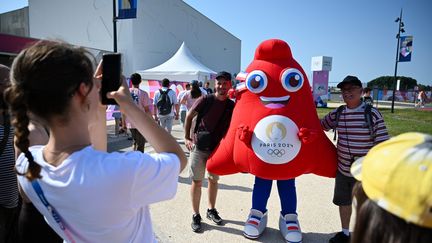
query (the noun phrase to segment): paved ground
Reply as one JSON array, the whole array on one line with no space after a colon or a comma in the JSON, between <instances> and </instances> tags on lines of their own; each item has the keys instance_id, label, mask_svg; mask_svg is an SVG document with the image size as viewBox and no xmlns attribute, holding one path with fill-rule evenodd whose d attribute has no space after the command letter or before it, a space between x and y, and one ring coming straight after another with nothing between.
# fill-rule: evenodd
<instances>
[{"instance_id":1,"label":"paved ground","mask_svg":"<svg viewBox=\"0 0 432 243\"><path fill-rule=\"evenodd\" d=\"M191 181L188 177L187 168L179 177L179 185L175 199L150 206L151 210L154 229L160 242L251 242L242 235L243 226L251 206L252 189L254 177L248 174L238 174L221 177L217 203L217 208L225 222L223 226L214 225L208 219L203 219L203 233L193 233L190 226L192 213L189 191ZM313 175L304 175L297 179L298 207L299 218L305 242L326 242L340 228L339 224L337 207L331 203L333 191L334 180ZM267 229L257 242L284 242L278 228L280 205L275 183L268 203L269 219ZM114 135L112 122L108 122L108 150L131 151L131 142L124 134L118 137ZM183 130L178 124L173 127L172 134L186 151L183 140ZM204 184L201 206L201 214L205 216L207 201L207 183ZM145 151L150 153L154 150L146 143Z\"/></svg>"},{"instance_id":2,"label":"paved ground","mask_svg":"<svg viewBox=\"0 0 432 243\"><path fill-rule=\"evenodd\" d=\"M197 242L251 242L242 235L243 226L251 206L252 189L254 177L248 174L238 174L221 177L217 203L217 208L225 222L224 226L217 226L204 218L203 233L193 233L190 226L192 213L189 191L191 183L186 168L179 177L178 191L176 197L172 200L156 204L151 206L151 212L154 229L159 240L164 243L173 242L184 242L188 243ZM336 232L340 230L340 226L337 207L331 203L333 192L334 180L313 175L304 175L296 179L299 218L303 234L303 243L326 242ZM268 203L269 217L268 225L264 234L255 242L284 242L278 228L280 205L275 183ZM131 142L125 135L115 136L113 130L113 123L108 121L108 151L131 151ZM188 156L188 153L184 145L183 136L183 131L180 125L176 124L173 128L172 134L183 148ZM201 214L205 215L207 200L207 185L205 182L203 190L201 205ZM396 108L413 107L408 104L397 104ZM154 151L152 147L146 144L145 151L150 153ZM330 102L329 107L338 107L340 104ZM380 107L389 107L388 103L380 103ZM328 133L329 138L333 137L333 133Z\"/></svg>"}]
</instances>

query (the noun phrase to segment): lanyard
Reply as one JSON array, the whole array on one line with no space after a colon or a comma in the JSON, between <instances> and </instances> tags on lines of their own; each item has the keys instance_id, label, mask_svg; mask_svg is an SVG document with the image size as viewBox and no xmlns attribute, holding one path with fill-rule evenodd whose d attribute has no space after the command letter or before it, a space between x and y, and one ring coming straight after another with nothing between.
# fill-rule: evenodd
<instances>
[{"instance_id":1,"label":"lanyard","mask_svg":"<svg viewBox=\"0 0 432 243\"><path fill-rule=\"evenodd\" d=\"M60 228L65 234L68 239L69 242L74 243L75 243L69 230L67 229L60 216L53 206L51 206L45 197L41 187L37 180L38 179L36 179L31 182L33 188L43 204L51 214L54 219Z\"/></svg>"}]
</instances>

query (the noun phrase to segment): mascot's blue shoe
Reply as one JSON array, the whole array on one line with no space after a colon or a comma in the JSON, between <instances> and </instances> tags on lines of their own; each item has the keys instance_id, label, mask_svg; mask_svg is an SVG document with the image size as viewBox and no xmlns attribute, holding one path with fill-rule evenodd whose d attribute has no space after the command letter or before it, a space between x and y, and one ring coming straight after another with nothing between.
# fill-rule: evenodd
<instances>
[{"instance_id":1,"label":"mascot's blue shoe","mask_svg":"<svg viewBox=\"0 0 432 243\"><path fill-rule=\"evenodd\" d=\"M263 214L261 211L255 209L251 209L250 213L246 222L245 221L244 231L243 233L246 238L252 239L256 239L262 234L266 227L267 223L267 212Z\"/></svg>"},{"instance_id":2,"label":"mascot's blue shoe","mask_svg":"<svg viewBox=\"0 0 432 243\"><path fill-rule=\"evenodd\" d=\"M301 243L302 241L302 235L299 223L297 218L297 214L287 214L283 216L281 215L280 214L279 225L280 231L282 235L286 242L291 243Z\"/></svg>"}]
</instances>

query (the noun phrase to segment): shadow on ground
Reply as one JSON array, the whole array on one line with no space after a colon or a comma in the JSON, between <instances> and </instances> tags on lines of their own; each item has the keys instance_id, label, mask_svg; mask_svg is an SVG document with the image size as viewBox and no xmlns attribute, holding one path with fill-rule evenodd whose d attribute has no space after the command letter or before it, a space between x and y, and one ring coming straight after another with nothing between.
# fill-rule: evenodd
<instances>
[{"instance_id":1,"label":"shadow on ground","mask_svg":"<svg viewBox=\"0 0 432 243\"><path fill-rule=\"evenodd\" d=\"M309 232L307 233L303 232L303 241L301 242L306 243L310 242L313 243L327 243L331 237L332 237L338 232L332 233L319 233Z\"/></svg>"},{"instance_id":2,"label":"shadow on ground","mask_svg":"<svg viewBox=\"0 0 432 243\"><path fill-rule=\"evenodd\" d=\"M216 225L209 221L210 220L203 219L202 224L202 231L199 233L204 233L207 231L211 231L215 230L223 232L229 234L243 235L243 232L240 230L233 228L230 227L230 224L242 225L245 223L243 222L231 220L224 220L222 225Z\"/></svg>"},{"instance_id":3,"label":"shadow on ground","mask_svg":"<svg viewBox=\"0 0 432 243\"><path fill-rule=\"evenodd\" d=\"M108 142L107 147L108 152L111 152L123 150L131 147L132 145L132 140L128 140L127 137L128 136L122 135L119 136L108 134L108 139L107 137Z\"/></svg>"},{"instance_id":4,"label":"shadow on ground","mask_svg":"<svg viewBox=\"0 0 432 243\"><path fill-rule=\"evenodd\" d=\"M224 183L219 183L218 186L219 190L235 190L245 192L252 192L252 189L248 187L239 186L223 184ZM191 179L187 177L183 177L179 176L178 181L179 183L191 185ZM208 187L208 183L207 180L203 180L203 187L207 188Z\"/></svg>"}]
</instances>

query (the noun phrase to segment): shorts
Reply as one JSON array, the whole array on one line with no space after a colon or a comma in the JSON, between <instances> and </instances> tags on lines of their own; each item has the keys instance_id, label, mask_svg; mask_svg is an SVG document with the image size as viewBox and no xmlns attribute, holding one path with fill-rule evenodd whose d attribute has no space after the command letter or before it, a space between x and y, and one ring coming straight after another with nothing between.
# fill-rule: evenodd
<instances>
[{"instance_id":1,"label":"shorts","mask_svg":"<svg viewBox=\"0 0 432 243\"><path fill-rule=\"evenodd\" d=\"M206 162L209 156L212 152L213 151L204 151L198 150L195 145L190 153L189 161L190 165L189 171L190 177L192 180L197 181L201 181L203 180L205 176L206 166ZM207 178L213 180L219 180L219 176L208 172L207 174L208 174Z\"/></svg>"},{"instance_id":2,"label":"shorts","mask_svg":"<svg viewBox=\"0 0 432 243\"><path fill-rule=\"evenodd\" d=\"M166 116L159 116L159 120L160 126L164 128L169 133L171 133L172 129L173 122L174 118L174 116L168 115Z\"/></svg>"},{"instance_id":3,"label":"shorts","mask_svg":"<svg viewBox=\"0 0 432 243\"><path fill-rule=\"evenodd\" d=\"M352 200L353 196L352 194L353 188L357 180L353 177L349 177L342 174L341 172L337 171L336 177L335 180L335 185L334 192L333 203L338 206L348 206L352 205Z\"/></svg>"}]
</instances>

